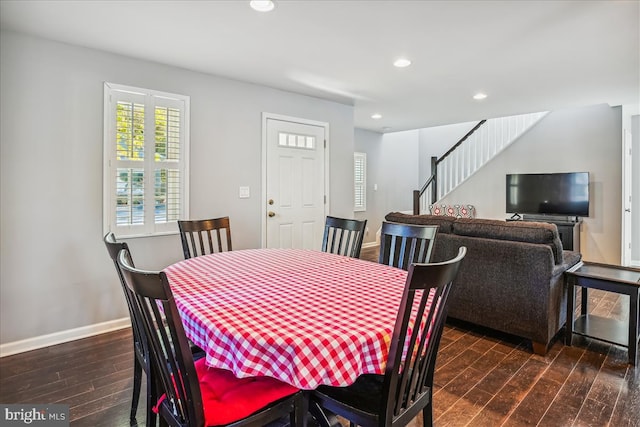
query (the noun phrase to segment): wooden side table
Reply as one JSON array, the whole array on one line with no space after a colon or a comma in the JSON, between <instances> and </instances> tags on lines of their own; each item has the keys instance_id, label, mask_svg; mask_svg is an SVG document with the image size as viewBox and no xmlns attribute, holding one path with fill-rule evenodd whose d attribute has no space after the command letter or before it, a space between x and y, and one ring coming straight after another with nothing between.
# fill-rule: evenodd
<instances>
[{"instance_id":1,"label":"wooden side table","mask_svg":"<svg viewBox=\"0 0 640 427\"><path fill-rule=\"evenodd\" d=\"M640 317L639 316L640 269L603 264L582 262L566 271L565 276L568 291L567 302L567 316L565 344L571 346L573 333L629 348L628 349L629 363L637 366L638 358L638 346ZM587 292L589 288L629 295L629 316L628 323L609 318L588 314L588 296ZM575 286L582 286L582 297L580 315L574 319L575 303Z\"/></svg>"}]
</instances>

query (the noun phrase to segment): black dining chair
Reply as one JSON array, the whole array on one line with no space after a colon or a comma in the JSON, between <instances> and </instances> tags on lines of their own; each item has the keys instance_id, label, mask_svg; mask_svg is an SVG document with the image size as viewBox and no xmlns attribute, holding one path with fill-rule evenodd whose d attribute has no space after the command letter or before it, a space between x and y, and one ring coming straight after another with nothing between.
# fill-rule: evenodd
<instances>
[{"instance_id":1,"label":"black dining chair","mask_svg":"<svg viewBox=\"0 0 640 427\"><path fill-rule=\"evenodd\" d=\"M135 423L141 388L142 372L144 372L147 378L147 404L146 425L149 426L155 425L155 415L151 410L155 394L153 388L153 382L150 378L149 359L149 354L144 329L140 327L141 323L141 319L137 319L137 313L133 308L133 295L126 285L120 268L117 261L117 257L119 252L124 249L129 253L129 249L127 243L123 242L117 242L113 233L107 233L103 239L109 254L115 266L123 291L129 312L132 326L133 338L134 362L134 369L133 392L130 415L130 422Z\"/></svg>"},{"instance_id":2,"label":"black dining chair","mask_svg":"<svg viewBox=\"0 0 640 427\"><path fill-rule=\"evenodd\" d=\"M322 246L322 251L351 257L359 259L366 228L367 220L345 219L331 216L327 216L326 218Z\"/></svg>"},{"instance_id":3,"label":"black dining chair","mask_svg":"<svg viewBox=\"0 0 640 427\"><path fill-rule=\"evenodd\" d=\"M379 263L396 267L407 270L411 263L425 263L430 261L433 247L437 234L438 226L424 225L417 225L401 223L383 222L381 230L380 243Z\"/></svg>"},{"instance_id":4,"label":"black dining chair","mask_svg":"<svg viewBox=\"0 0 640 427\"><path fill-rule=\"evenodd\" d=\"M410 265L390 345L386 367L384 375L365 374L358 377L354 384L344 387L320 386L310 394L311 403L316 404L350 421L351 425L367 427L389 427L404 426L422 412L424 426L432 426L432 387L437 353L446 318L448 295L461 263L466 254L466 247L461 247L456 257L446 262Z\"/></svg>"},{"instance_id":5,"label":"black dining chair","mask_svg":"<svg viewBox=\"0 0 640 427\"><path fill-rule=\"evenodd\" d=\"M266 377L236 378L231 371L206 366L204 358L194 361L168 280L164 272L143 271L134 267L128 250L124 249L118 254L118 263L122 271L125 283L134 296L133 306L142 320L147 339L155 388L159 397L154 407L161 419L161 425L180 427L220 426L224 425L243 426L264 425L288 415L292 426L303 426L305 422L306 400L301 390L274 378Z\"/></svg>"},{"instance_id":6,"label":"black dining chair","mask_svg":"<svg viewBox=\"0 0 640 427\"><path fill-rule=\"evenodd\" d=\"M231 251L232 247L230 220L228 216L219 218L200 220L177 220L180 234L184 257L186 259L216 252Z\"/></svg>"}]
</instances>

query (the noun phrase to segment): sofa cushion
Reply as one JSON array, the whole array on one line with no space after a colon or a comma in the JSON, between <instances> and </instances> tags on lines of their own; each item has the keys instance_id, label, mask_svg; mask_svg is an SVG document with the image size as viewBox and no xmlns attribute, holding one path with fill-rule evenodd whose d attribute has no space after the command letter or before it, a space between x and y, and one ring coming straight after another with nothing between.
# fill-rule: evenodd
<instances>
[{"instance_id":1,"label":"sofa cushion","mask_svg":"<svg viewBox=\"0 0 640 427\"><path fill-rule=\"evenodd\" d=\"M459 235L473 237L488 238L500 240L507 240L530 243L546 244L551 247L554 257L555 264L562 264L563 260L563 250L559 234L555 224L539 222L511 221L507 221L484 219L475 219L459 218L452 224L452 233Z\"/></svg>"},{"instance_id":2,"label":"sofa cushion","mask_svg":"<svg viewBox=\"0 0 640 427\"><path fill-rule=\"evenodd\" d=\"M399 212L391 212L385 216L385 221L422 225L439 225L438 233L450 234L452 231L452 226L456 219L455 217L428 215L412 215Z\"/></svg>"}]
</instances>

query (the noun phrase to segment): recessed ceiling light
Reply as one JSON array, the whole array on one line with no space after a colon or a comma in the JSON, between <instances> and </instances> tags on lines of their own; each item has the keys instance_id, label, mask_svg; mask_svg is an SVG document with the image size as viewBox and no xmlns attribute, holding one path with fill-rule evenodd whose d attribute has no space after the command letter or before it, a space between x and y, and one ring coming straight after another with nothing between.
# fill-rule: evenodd
<instances>
[{"instance_id":1,"label":"recessed ceiling light","mask_svg":"<svg viewBox=\"0 0 640 427\"><path fill-rule=\"evenodd\" d=\"M262 12L267 12L272 11L275 7L275 3L271 0L254 0L250 1L250 7L257 11Z\"/></svg>"},{"instance_id":2,"label":"recessed ceiling light","mask_svg":"<svg viewBox=\"0 0 640 427\"><path fill-rule=\"evenodd\" d=\"M473 99L478 100L482 100L488 97L487 96L487 95L481 92L476 94L473 97Z\"/></svg>"},{"instance_id":3,"label":"recessed ceiling light","mask_svg":"<svg viewBox=\"0 0 640 427\"><path fill-rule=\"evenodd\" d=\"M370 116L372 117L370 118L375 119L381 119L382 117L382 115L378 113L376 113Z\"/></svg>"},{"instance_id":4,"label":"recessed ceiling light","mask_svg":"<svg viewBox=\"0 0 640 427\"><path fill-rule=\"evenodd\" d=\"M411 65L411 61L408 59L404 58L400 58L393 62L393 64L394 66L400 68L409 67L407 66Z\"/></svg>"}]
</instances>

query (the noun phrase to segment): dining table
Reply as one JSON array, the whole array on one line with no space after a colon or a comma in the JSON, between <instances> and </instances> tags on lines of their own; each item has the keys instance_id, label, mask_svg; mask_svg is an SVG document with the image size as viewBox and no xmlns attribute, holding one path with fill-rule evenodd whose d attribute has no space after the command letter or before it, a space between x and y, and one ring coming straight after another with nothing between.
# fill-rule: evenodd
<instances>
[{"instance_id":1,"label":"dining table","mask_svg":"<svg viewBox=\"0 0 640 427\"><path fill-rule=\"evenodd\" d=\"M188 338L205 351L207 365L232 371L238 377L270 376L309 391L321 385L344 386L351 384L362 374L383 374L396 319L407 276L407 271L382 264L314 250L290 249L248 249L210 254L180 261L163 269L167 277Z\"/></svg>"}]
</instances>

